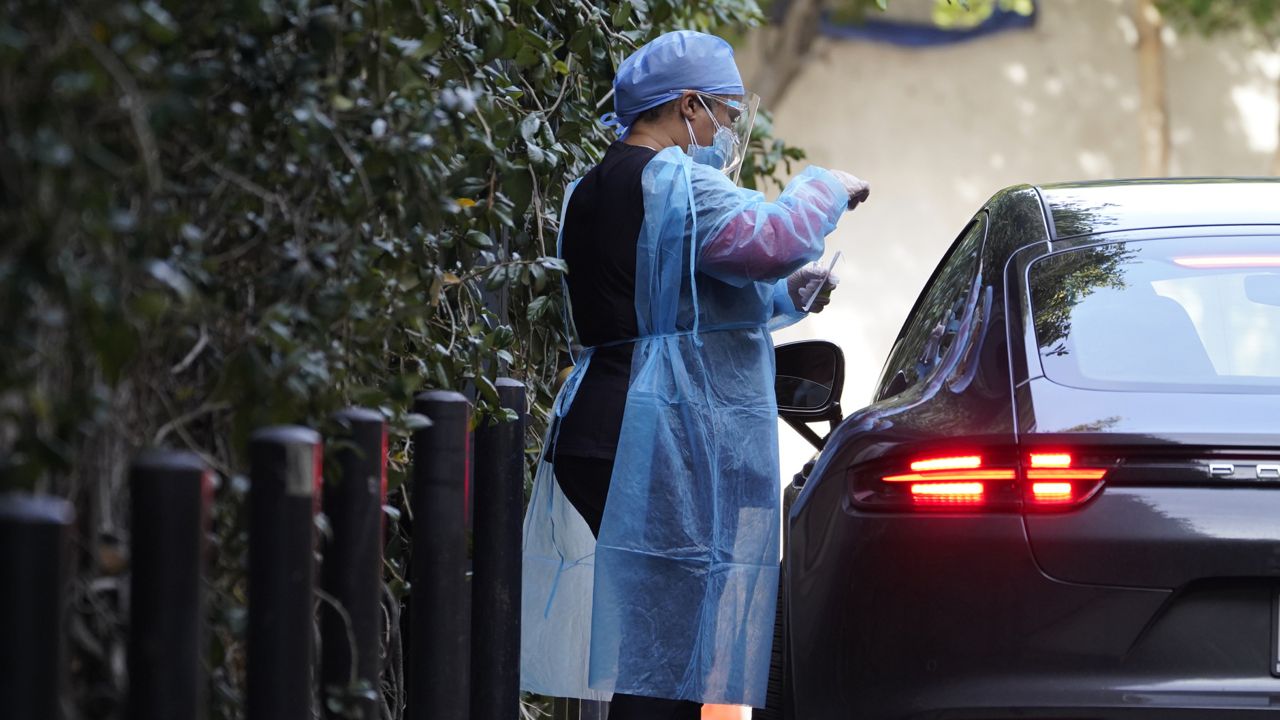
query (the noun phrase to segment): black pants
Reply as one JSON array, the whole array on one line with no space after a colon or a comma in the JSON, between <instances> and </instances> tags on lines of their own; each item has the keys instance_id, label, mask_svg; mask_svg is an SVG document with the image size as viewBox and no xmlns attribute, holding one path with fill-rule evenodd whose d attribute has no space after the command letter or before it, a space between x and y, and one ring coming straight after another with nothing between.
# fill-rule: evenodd
<instances>
[{"instance_id":1,"label":"black pants","mask_svg":"<svg viewBox=\"0 0 1280 720\"><path fill-rule=\"evenodd\" d=\"M613 466L613 460L556 455L554 461L556 479L566 497L585 519L593 534L598 537ZM620 694L615 694L609 708L608 720L699 720L702 704L688 701Z\"/></svg>"}]
</instances>

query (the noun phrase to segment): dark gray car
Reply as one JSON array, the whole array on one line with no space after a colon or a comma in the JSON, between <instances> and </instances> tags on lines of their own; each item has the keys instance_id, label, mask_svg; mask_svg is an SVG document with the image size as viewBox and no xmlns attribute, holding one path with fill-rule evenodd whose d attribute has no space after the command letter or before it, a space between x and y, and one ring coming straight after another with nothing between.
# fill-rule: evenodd
<instances>
[{"instance_id":1,"label":"dark gray car","mask_svg":"<svg viewBox=\"0 0 1280 720\"><path fill-rule=\"evenodd\" d=\"M918 299L892 348L872 404L840 422L827 439L807 433L824 450L787 491L783 592L770 709L756 715L801 718L1213 718L1280 712L1280 182L1208 179L1010 187L989 201L958 236ZM778 348L780 414L798 429L818 420L838 421L842 360L833 344L816 342Z\"/></svg>"}]
</instances>

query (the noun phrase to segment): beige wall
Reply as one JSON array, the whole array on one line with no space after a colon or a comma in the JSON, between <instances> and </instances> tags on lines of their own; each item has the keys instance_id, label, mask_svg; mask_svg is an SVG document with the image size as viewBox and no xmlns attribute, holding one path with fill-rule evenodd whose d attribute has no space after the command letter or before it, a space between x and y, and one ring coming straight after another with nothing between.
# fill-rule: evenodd
<instances>
[{"instance_id":1,"label":"beige wall","mask_svg":"<svg viewBox=\"0 0 1280 720\"><path fill-rule=\"evenodd\" d=\"M1132 176L1139 174L1135 37L1123 0L1043 0L1035 29L1010 32L951 47L906 50L881 44L821 40L810 62L774 110L778 135L808 151L811 163L847 170L872 183L871 202L844 218L827 245L845 255L837 271L843 282L827 311L776 335L777 342L809 338L831 338L843 347L848 365L844 405L849 412L865 405L891 343L912 303L943 251L981 203L1000 188L1014 184ZM1249 51L1240 39L1211 42L1168 35L1168 68L1174 175L1260 175L1268 172L1276 141L1277 113L1275 90L1280 63L1273 55ZM784 425L779 428L783 444L783 477L788 479L809 453L808 446ZM894 0L896 5L933 0Z\"/></svg>"}]
</instances>

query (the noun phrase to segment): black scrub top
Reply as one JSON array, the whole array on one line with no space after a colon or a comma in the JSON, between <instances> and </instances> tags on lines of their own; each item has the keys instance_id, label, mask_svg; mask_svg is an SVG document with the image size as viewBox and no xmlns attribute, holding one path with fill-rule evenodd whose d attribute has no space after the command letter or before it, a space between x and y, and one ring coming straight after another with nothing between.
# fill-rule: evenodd
<instances>
[{"instance_id":1,"label":"black scrub top","mask_svg":"<svg viewBox=\"0 0 1280 720\"><path fill-rule=\"evenodd\" d=\"M574 323L582 346L596 347L587 372L560 427L555 454L612 460L616 453L631 372L632 344L638 333L635 305L636 251L644 214L641 180L644 168L657 152L647 147L628 145L619 141L610 145L601 161L585 175L571 195L563 223L562 256L568 266L567 282Z\"/></svg>"}]
</instances>

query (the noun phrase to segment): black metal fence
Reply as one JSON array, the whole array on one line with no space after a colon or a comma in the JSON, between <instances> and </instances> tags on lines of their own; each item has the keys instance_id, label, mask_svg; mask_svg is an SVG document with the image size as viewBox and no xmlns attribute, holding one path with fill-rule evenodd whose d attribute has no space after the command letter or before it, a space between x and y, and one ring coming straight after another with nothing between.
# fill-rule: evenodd
<instances>
[{"instance_id":1,"label":"black metal fence","mask_svg":"<svg viewBox=\"0 0 1280 720\"><path fill-rule=\"evenodd\" d=\"M250 439L246 717L250 720L312 720L317 707L325 718L380 719L384 513L388 432L381 414L353 407L334 418L341 431L326 439L305 426L261 428ZM408 719L511 720L520 716L518 685L521 517L523 512L525 387L504 378L496 383L503 407L517 411L516 421L489 421L472 432L472 404L458 392L426 392L417 397L414 410L430 419L430 425L415 432L410 504L414 519L408 612ZM134 459L129 480L132 503L128 710L130 720L203 719L206 711L204 576L213 476L196 455L187 452L147 451ZM65 655L64 608L74 510L67 500L45 496L0 495L0 707L6 720L51 720L64 717ZM331 530L317 546L315 514L323 509ZM329 482L323 482L323 445L334 448ZM468 529L473 530L473 560L468 559ZM316 549L323 557L317 576ZM315 648L317 620L321 651Z\"/></svg>"}]
</instances>

